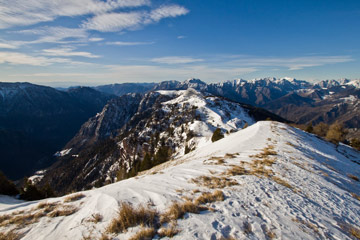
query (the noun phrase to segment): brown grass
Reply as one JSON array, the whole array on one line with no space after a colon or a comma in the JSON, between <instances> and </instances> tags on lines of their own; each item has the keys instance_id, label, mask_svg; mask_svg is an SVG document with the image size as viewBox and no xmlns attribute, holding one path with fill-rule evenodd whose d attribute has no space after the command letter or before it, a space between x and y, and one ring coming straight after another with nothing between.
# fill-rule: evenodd
<instances>
[{"instance_id":1,"label":"brown grass","mask_svg":"<svg viewBox=\"0 0 360 240\"><path fill-rule=\"evenodd\" d=\"M310 229L312 229L315 233L319 234L319 230L317 226L314 224L307 221L295 218L293 218L292 221L297 222L305 226Z\"/></svg>"},{"instance_id":2,"label":"brown grass","mask_svg":"<svg viewBox=\"0 0 360 240\"><path fill-rule=\"evenodd\" d=\"M103 216L99 213L95 213L97 214L92 214L91 217L90 221L94 223L98 223L102 221L103 220Z\"/></svg>"},{"instance_id":3,"label":"brown grass","mask_svg":"<svg viewBox=\"0 0 360 240\"><path fill-rule=\"evenodd\" d=\"M226 159L233 158L237 158L235 157L239 154L235 153L231 154L232 153L226 153L224 157Z\"/></svg>"},{"instance_id":4,"label":"brown grass","mask_svg":"<svg viewBox=\"0 0 360 240\"><path fill-rule=\"evenodd\" d=\"M271 178L271 179L277 183L293 190L294 190L294 187L286 181L278 177L274 176Z\"/></svg>"},{"instance_id":5,"label":"brown grass","mask_svg":"<svg viewBox=\"0 0 360 240\"><path fill-rule=\"evenodd\" d=\"M173 202L173 204L169 207L167 211L161 215L160 222L163 223L173 221L177 219L181 218L187 213L198 213L199 211L199 207L191 201L187 201L183 203L177 202Z\"/></svg>"},{"instance_id":6,"label":"brown grass","mask_svg":"<svg viewBox=\"0 0 360 240\"><path fill-rule=\"evenodd\" d=\"M156 234L156 230L153 228L142 228L141 230L136 233L136 234L129 238L129 240L149 240L153 238Z\"/></svg>"},{"instance_id":7,"label":"brown grass","mask_svg":"<svg viewBox=\"0 0 360 240\"><path fill-rule=\"evenodd\" d=\"M236 185L238 185L238 182L235 180L224 177L220 177L210 176L212 177L206 176L202 176L192 179L192 182L200 186L206 187L214 189L215 188L221 188L228 187Z\"/></svg>"},{"instance_id":8,"label":"brown grass","mask_svg":"<svg viewBox=\"0 0 360 240\"><path fill-rule=\"evenodd\" d=\"M152 227L156 224L156 219L158 218L158 214L155 210L147 208L141 205L135 208L128 203L123 202L120 206L117 218L113 219L109 226L108 225L107 231L111 233L118 233L126 231L130 227L141 225L145 226Z\"/></svg>"},{"instance_id":9,"label":"brown grass","mask_svg":"<svg viewBox=\"0 0 360 240\"><path fill-rule=\"evenodd\" d=\"M158 232L158 236L159 234L160 238L167 237L171 238L180 232L180 229L174 224L170 224L170 226L167 226L165 229L164 227L159 229Z\"/></svg>"},{"instance_id":10,"label":"brown grass","mask_svg":"<svg viewBox=\"0 0 360 240\"><path fill-rule=\"evenodd\" d=\"M70 195L65 198L64 201L65 202L71 202L79 200L85 197L85 195L81 193L77 193L77 194Z\"/></svg>"},{"instance_id":11,"label":"brown grass","mask_svg":"<svg viewBox=\"0 0 360 240\"><path fill-rule=\"evenodd\" d=\"M233 165L232 164L231 168L226 171L226 175L234 176L241 175L247 175L251 174L250 171L246 170L243 166Z\"/></svg>"},{"instance_id":12,"label":"brown grass","mask_svg":"<svg viewBox=\"0 0 360 240\"><path fill-rule=\"evenodd\" d=\"M217 201L224 201L225 197L222 191L221 190L217 190L212 193L206 192L203 193L193 202L197 205L202 204L209 203Z\"/></svg>"},{"instance_id":13,"label":"brown grass","mask_svg":"<svg viewBox=\"0 0 360 240\"><path fill-rule=\"evenodd\" d=\"M349 232L351 235L357 239L360 239L360 229L354 227L350 227Z\"/></svg>"},{"instance_id":14,"label":"brown grass","mask_svg":"<svg viewBox=\"0 0 360 240\"><path fill-rule=\"evenodd\" d=\"M71 215L79 210L78 209L78 208L72 206L68 206L64 208L58 208L53 211L50 212L46 215L49 217L54 218L52 217L67 216Z\"/></svg>"},{"instance_id":15,"label":"brown grass","mask_svg":"<svg viewBox=\"0 0 360 240\"><path fill-rule=\"evenodd\" d=\"M21 237L21 235L14 232L14 231L10 231L6 233L1 233L0 231L0 240L19 240Z\"/></svg>"},{"instance_id":16,"label":"brown grass","mask_svg":"<svg viewBox=\"0 0 360 240\"><path fill-rule=\"evenodd\" d=\"M356 176L351 174L347 174L348 177L356 181L359 181L359 178Z\"/></svg>"},{"instance_id":17,"label":"brown grass","mask_svg":"<svg viewBox=\"0 0 360 240\"><path fill-rule=\"evenodd\" d=\"M360 201L360 196L354 193L351 193L352 197L353 197L358 200Z\"/></svg>"},{"instance_id":18,"label":"brown grass","mask_svg":"<svg viewBox=\"0 0 360 240\"><path fill-rule=\"evenodd\" d=\"M272 231L267 229L265 232L265 234L268 240L269 239L275 239L276 238L276 234Z\"/></svg>"}]
</instances>

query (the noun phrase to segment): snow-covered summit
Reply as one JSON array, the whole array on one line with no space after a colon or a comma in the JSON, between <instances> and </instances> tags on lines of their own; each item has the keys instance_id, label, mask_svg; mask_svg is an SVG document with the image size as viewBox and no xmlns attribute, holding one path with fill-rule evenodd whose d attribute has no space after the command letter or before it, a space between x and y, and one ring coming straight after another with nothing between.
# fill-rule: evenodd
<instances>
[{"instance_id":1,"label":"snow-covered summit","mask_svg":"<svg viewBox=\"0 0 360 240\"><path fill-rule=\"evenodd\" d=\"M107 234L108 239L129 239L140 231L143 227L136 225L116 234L107 232L108 227L117 216L119 207L123 203L129 203L135 208L141 204L158 212L155 216L163 215L174 202L181 204L187 201L202 206L198 213L185 213L184 217L172 223L154 226L154 238L158 240L160 229L175 226L178 231L173 239L219 239L224 238L247 239L353 239L360 224L360 206L359 202L360 188L356 178L359 174L359 165L360 153L344 145L336 146L314 136L280 123L267 121L257 123L247 128L227 136L223 139L198 149L180 158L167 162L130 179L111 184L101 188L83 192L77 198L68 196L27 203L12 202L5 198L1 198L0 231L7 233L11 230L21 235L23 239L99 239ZM201 199L217 189L222 191L223 197L204 203ZM68 209L68 216L56 215L59 211ZM23 216L27 216L21 224L17 224L14 218L19 219Z\"/></svg>"}]
</instances>

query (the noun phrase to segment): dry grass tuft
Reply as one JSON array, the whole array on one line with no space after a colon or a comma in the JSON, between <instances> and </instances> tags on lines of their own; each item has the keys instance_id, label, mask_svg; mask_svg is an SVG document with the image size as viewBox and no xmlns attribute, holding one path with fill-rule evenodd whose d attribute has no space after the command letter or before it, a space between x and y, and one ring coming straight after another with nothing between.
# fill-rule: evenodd
<instances>
[{"instance_id":1,"label":"dry grass tuft","mask_svg":"<svg viewBox=\"0 0 360 240\"><path fill-rule=\"evenodd\" d=\"M353 197L358 200L360 201L360 196L354 193L351 193L352 197Z\"/></svg>"},{"instance_id":2,"label":"dry grass tuft","mask_svg":"<svg viewBox=\"0 0 360 240\"><path fill-rule=\"evenodd\" d=\"M66 216L72 215L74 213L78 211L78 208L72 206L68 206L66 207L61 209L61 208L56 209L48 213L47 216L53 218L53 217Z\"/></svg>"},{"instance_id":3,"label":"dry grass tuft","mask_svg":"<svg viewBox=\"0 0 360 240\"><path fill-rule=\"evenodd\" d=\"M111 233L118 233L126 231L130 227L141 225L145 226L152 227L156 224L156 221L158 217L158 213L155 210L147 208L140 204L136 209L128 203L122 203L119 208L119 212L117 218L113 219L109 226L108 225L107 231Z\"/></svg>"},{"instance_id":4,"label":"dry grass tuft","mask_svg":"<svg viewBox=\"0 0 360 240\"><path fill-rule=\"evenodd\" d=\"M149 240L153 238L156 234L156 230L153 228L142 228L141 230L137 232L134 236L130 237L129 240Z\"/></svg>"},{"instance_id":5,"label":"dry grass tuft","mask_svg":"<svg viewBox=\"0 0 360 240\"><path fill-rule=\"evenodd\" d=\"M360 229L351 225L352 224L344 223L339 223L339 225L343 231L347 232L353 237L356 239L360 240Z\"/></svg>"},{"instance_id":6,"label":"dry grass tuft","mask_svg":"<svg viewBox=\"0 0 360 240\"><path fill-rule=\"evenodd\" d=\"M206 176L202 176L192 179L192 182L200 186L206 187L214 189L215 188L221 188L228 187L236 185L238 185L238 182L235 180L224 177L220 177L210 176L212 177Z\"/></svg>"},{"instance_id":7,"label":"dry grass tuft","mask_svg":"<svg viewBox=\"0 0 360 240\"><path fill-rule=\"evenodd\" d=\"M226 175L234 176L239 175L247 175L251 174L250 171L246 170L243 166L232 165L231 168L226 171Z\"/></svg>"},{"instance_id":8,"label":"dry grass tuft","mask_svg":"<svg viewBox=\"0 0 360 240\"><path fill-rule=\"evenodd\" d=\"M266 230L265 234L266 234L267 239L275 239L276 238L276 234L272 231L270 230Z\"/></svg>"},{"instance_id":9,"label":"dry grass tuft","mask_svg":"<svg viewBox=\"0 0 360 240\"><path fill-rule=\"evenodd\" d=\"M76 193L78 194L75 194L68 196L64 199L64 202L71 202L79 200L85 197L85 195L81 193Z\"/></svg>"},{"instance_id":10,"label":"dry grass tuft","mask_svg":"<svg viewBox=\"0 0 360 240\"><path fill-rule=\"evenodd\" d=\"M294 190L294 187L284 180L278 177L274 176L273 175L272 180L279 184L291 189Z\"/></svg>"},{"instance_id":11,"label":"dry grass tuft","mask_svg":"<svg viewBox=\"0 0 360 240\"><path fill-rule=\"evenodd\" d=\"M224 201L225 197L222 191L221 190L217 190L212 193L206 192L202 193L202 195L201 195L194 201L196 205L202 204L209 203L217 201Z\"/></svg>"},{"instance_id":12,"label":"dry grass tuft","mask_svg":"<svg viewBox=\"0 0 360 240\"><path fill-rule=\"evenodd\" d=\"M226 153L224 157L226 159L233 158L237 158L235 157L239 154L235 153L231 154L232 153Z\"/></svg>"},{"instance_id":13,"label":"dry grass tuft","mask_svg":"<svg viewBox=\"0 0 360 240\"><path fill-rule=\"evenodd\" d=\"M94 223L98 223L102 221L103 220L103 216L99 213L95 213L97 214L92 214L91 217L90 221Z\"/></svg>"},{"instance_id":14,"label":"dry grass tuft","mask_svg":"<svg viewBox=\"0 0 360 240\"><path fill-rule=\"evenodd\" d=\"M350 174L347 174L348 177L354 180L359 182L360 181L358 177L354 175Z\"/></svg>"},{"instance_id":15,"label":"dry grass tuft","mask_svg":"<svg viewBox=\"0 0 360 240\"><path fill-rule=\"evenodd\" d=\"M165 228L164 227L159 229L158 232L158 236L159 234L160 238L167 237L171 238L180 232L180 228L179 230L175 224L169 224L171 225Z\"/></svg>"},{"instance_id":16,"label":"dry grass tuft","mask_svg":"<svg viewBox=\"0 0 360 240\"><path fill-rule=\"evenodd\" d=\"M183 203L176 202L172 202L174 203L169 207L167 211L161 215L160 222L163 223L169 222L181 218L187 213L198 213L199 211L199 207L191 201L187 201Z\"/></svg>"},{"instance_id":17,"label":"dry grass tuft","mask_svg":"<svg viewBox=\"0 0 360 240\"><path fill-rule=\"evenodd\" d=\"M301 219L293 218L292 221L300 223L308 228L313 230L315 233L319 234L319 230L317 226L314 224L307 221Z\"/></svg>"},{"instance_id":18,"label":"dry grass tuft","mask_svg":"<svg viewBox=\"0 0 360 240\"><path fill-rule=\"evenodd\" d=\"M0 240L19 240L21 238L20 234L18 234L13 231L8 231L10 232L4 233L0 232Z\"/></svg>"}]
</instances>

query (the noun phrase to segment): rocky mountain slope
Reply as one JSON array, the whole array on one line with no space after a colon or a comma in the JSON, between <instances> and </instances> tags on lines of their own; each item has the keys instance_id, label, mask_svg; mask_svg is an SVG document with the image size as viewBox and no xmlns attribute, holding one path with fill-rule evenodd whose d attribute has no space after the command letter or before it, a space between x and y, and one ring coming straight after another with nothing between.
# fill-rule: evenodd
<instances>
[{"instance_id":1,"label":"rocky mountain slope","mask_svg":"<svg viewBox=\"0 0 360 240\"><path fill-rule=\"evenodd\" d=\"M71 89L66 92L59 91L52 88L26 83L0 83L0 168L7 176L13 179L21 178L26 174L30 174L36 169L46 167L53 162L52 156L56 151L64 146L75 134L81 125L90 117L94 115L102 109L111 96L102 93L86 87L80 87Z\"/></svg>"},{"instance_id":2,"label":"rocky mountain slope","mask_svg":"<svg viewBox=\"0 0 360 240\"><path fill-rule=\"evenodd\" d=\"M360 153L345 145L337 146L302 131L277 122L265 121L254 124L245 129L228 135L216 142L203 145L190 153L155 167L132 178L96 189L58 198L47 199L39 202L19 202L7 197L0 198L0 231L4 234L20 236L24 239L129 239L142 233L158 239L170 232L174 233L173 239L327 239L357 239L360 229L360 188L358 180L360 175ZM146 216L133 221L130 225L125 224L122 217L126 212L129 219L134 219L129 216Z\"/></svg>"},{"instance_id":3,"label":"rocky mountain slope","mask_svg":"<svg viewBox=\"0 0 360 240\"><path fill-rule=\"evenodd\" d=\"M62 193L99 186L124 178L144 168L149 168L143 166L146 158L150 165L158 164L174 157L181 156L211 142L212 134L218 127L223 134L234 132L259 120L270 118L280 121L284 120L264 110L234 102L189 88L188 90L172 91L159 90L142 96L138 94L129 94L110 101L101 112L87 121L76 135L66 146L61 157L51 168L47 170L40 184L50 183L58 193Z\"/></svg>"},{"instance_id":4,"label":"rocky mountain slope","mask_svg":"<svg viewBox=\"0 0 360 240\"><path fill-rule=\"evenodd\" d=\"M166 81L158 84L154 84L152 90L184 90L190 88L220 96L239 102L246 103L255 106L262 107L284 118L299 124L306 124L311 123L315 125L322 121L330 125L336 121L341 122L353 132L358 132L358 137L360 137L358 130L360 126L359 118L360 112L358 108L359 102L360 80L351 80L347 79L333 80L325 80L314 84L304 81L291 78L258 78L260 79L246 80L240 79L218 83L207 84L199 79L189 79L183 82L175 81ZM150 91L144 89L139 85L143 92ZM119 85L119 89L126 90ZM106 85L109 87L113 85Z\"/></svg>"}]
</instances>

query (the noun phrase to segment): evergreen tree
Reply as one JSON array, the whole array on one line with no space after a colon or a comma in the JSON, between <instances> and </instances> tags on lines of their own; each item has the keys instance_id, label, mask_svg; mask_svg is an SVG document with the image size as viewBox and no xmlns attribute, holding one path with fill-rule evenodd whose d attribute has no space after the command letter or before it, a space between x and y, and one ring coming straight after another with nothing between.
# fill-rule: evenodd
<instances>
[{"instance_id":1,"label":"evergreen tree","mask_svg":"<svg viewBox=\"0 0 360 240\"><path fill-rule=\"evenodd\" d=\"M152 167L152 163L151 158L152 158L150 154L148 153L147 152L143 160L140 165L140 171L143 171L151 168Z\"/></svg>"},{"instance_id":2,"label":"evergreen tree","mask_svg":"<svg viewBox=\"0 0 360 240\"><path fill-rule=\"evenodd\" d=\"M17 195L19 192L16 187L14 183L7 179L5 175L0 171L0 194L7 195Z\"/></svg>"}]
</instances>

